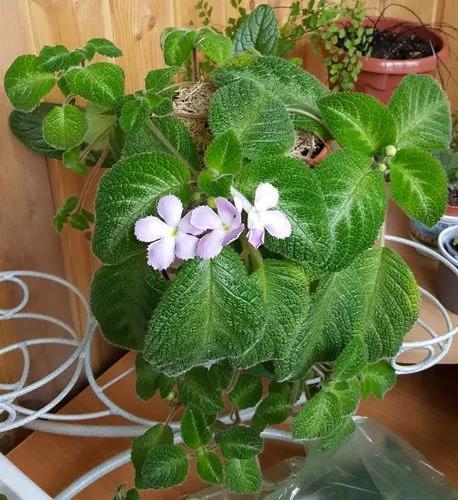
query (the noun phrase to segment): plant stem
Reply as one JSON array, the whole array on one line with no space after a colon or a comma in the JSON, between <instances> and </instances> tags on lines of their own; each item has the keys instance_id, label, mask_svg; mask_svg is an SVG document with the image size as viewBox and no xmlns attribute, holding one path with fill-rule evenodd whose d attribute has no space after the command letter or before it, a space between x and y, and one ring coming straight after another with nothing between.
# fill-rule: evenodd
<instances>
[{"instance_id":1,"label":"plant stem","mask_svg":"<svg viewBox=\"0 0 458 500\"><path fill-rule=\"evenodd\" d=\"M108 155L108 149L102 150L102 152L98 160L87 177L81 191L78 203L75 209L75 212L79 212L83 205L85 201L92 184L96 177L96 175L102 166L105 160Z\"/></svg>"},{"instance_id":2,"label":"plant stem","mask_svg":"<svg viewBox=\"0 0 458 500\"><path fill-rule=\"evenodd\" d=\"M80 156L80 161L83 161L87 156L95 145L106 135L112 130L113 126L114 125L111 125L105 129L97 136L96 137L92 143L88 144L88 145L83 151Z\"/></svg>"},{"instance_id":3,"label":"plant stem","mask_svg":"<svg viewBox=\"0 0 458 500\"><path fill-rule=\"evenodd\" d=\"M224 390L224 392L229 393L233 390L238 380L240 374L240 370L235 369L233 373L230 381L228 385Z\"/></svg>"},{"instance_id":4,"label":"plant stem","mask_svg":"<svg viewBox=\"0 0 458 500\"><path fill-rule=\"evenodd\" d=\"M196 82L199 78L200 76L199 67L197 55L197 49L193 46L192 53L192 78L193 82Z\"/></svg>"},{"instance_id":5,"label":"plant stem","mask_svg":"<svg viewBox=\"0 0 458 500\"><path fill-rule=\"evenodd\" d=\"M164 425L169 425L169 424L172 420L178 410L180 406L179 404L175 404L171 406L169 413L165 421L164 420Z\"/></svg>"},{"instance_id":6,"label":"plant stem","mask_svg":"<svg viewBox=\"0 0 458 500\"><path fill-rule=\"evenodd\" d=\"M309 117L327 129L325 122L319 117L312 112L297 108L287 108L288 112L298 114Z\"/></svg>"}]
</instances>

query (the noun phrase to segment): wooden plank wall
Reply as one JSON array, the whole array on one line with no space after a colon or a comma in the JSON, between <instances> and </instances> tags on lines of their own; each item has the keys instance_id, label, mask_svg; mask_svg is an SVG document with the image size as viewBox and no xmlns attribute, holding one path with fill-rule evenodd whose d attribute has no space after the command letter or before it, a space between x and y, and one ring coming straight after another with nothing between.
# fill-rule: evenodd
<instances>
[{"instance_id":1,"label":"wooden plank wall","mask_svg":"<svg viewBox=\"0 0 458 500\"><path fill-rule=\"evenodd\" d=\"M151 69L164 66L159 45L160 34L164 27L188 25L191 19L198 26L199 21L194 8L195 0L0 0L0 75L2 83L5 70L18 54L35 53L45 44L63 44L71 48L82 46L87 39L94 37L107 37L123 49L125 55L118 61L127 74L127 90L132 91L142 86L144 75ZM92 274L97 265L89 250L88 240L84 234L66 229L61 238L57 237L51 226L52 213L66 197L79 193L83 180L62 167L57 160L46 160L27 151L8 131L7 118L10 108L2 88L0 95L0 147L2 163L0 170L0 269L25 268L48 271L64 276L87 294ZM397 0L402 4L416 11L425 22L447 22L458 26L458 11L455 0ZM67 318L71 316L75 325L81 330L83 320L80 310L70 298L61 294L53 298L42 294L36 307L47 306ZM458 108L458 91L455 82L458 75L458 65L456 59L457 43L452 40L449 67L453 76L446 78L447 86L454 108ZM214 6L213 22L222 28L226 19L235 13L228 0L209 0ZM113 355L113 350L101 341L95 352L95 365L100 366ZM324 78L319 56L305 48L309 69ZM0 327L0 346L8 342L14 337L11 326L1 322ZM0 379L12 374L15 363L5 358L0 360ZM376 14L387 2L383 0L367 0L369 14ZM14 291L3 286L0 290L0 307L14 296ZM386 14L412 19L409 13L398 7L393 7ZM291 0L272 0L272 6L284 6L290 4ZM245 6L251 8L262 2L258 0L245 0ZM46 333L46 327L36 328L36 335ZM286 16L286 9L279 8L279 16ZM42 366L45 371L49 363L44 357Z\"/></svg>"}]
</instances>

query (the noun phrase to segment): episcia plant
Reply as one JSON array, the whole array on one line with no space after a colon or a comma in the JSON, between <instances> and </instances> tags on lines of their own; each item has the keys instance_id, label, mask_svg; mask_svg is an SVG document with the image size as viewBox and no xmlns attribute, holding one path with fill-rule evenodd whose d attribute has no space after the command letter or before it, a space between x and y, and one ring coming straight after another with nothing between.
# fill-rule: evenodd
<instances>
[{"instance_id":1,"label":"episcia plant","mask_svg":"<svg viewBox=\"0 0 458 500\"><path fill-rule=\"evenodd\" d=\"M297 440L315 440L325 451L338 447L355 429L353 417L361 398L382 397L396 382L390 362L419 315L419 292L413 275L400 256L384 245L383 229L388 196L408 215L432 227L444 213L447 191L444 170L431 153L448 147L452 136L449 103L436 80L419 74L406 77L386 107L367 94L331 92L311 75L282 58L262 55L251 46L246 51L212 30L166 29L161 41L167 66L147 74L144 88L125 97L123 70L109 63L66 60L31 55L18 57L6 74L5 87L12 104L25 112L34 113L57 79L68 93L64 103L45 111L42 137L50 149L87 151L88 109L97 105L101 122L110 118L117 136L96 153L100 159L112 155L117 162L104 173L97 191L92 249L102 264L92 280L91 307L105 337L114 344L136 352L136 391L144 401L158 394L169 403L169 416L132 441L135 488L169 488L184 482L192 465L203 480L238 493L259 492L262 482L257 456L263 451L262 431L268 426L285 422ZM297 130L309 131L336 141L340 147L312 169L291 155ZM182 102L182 82L172 80L189 57L197 58L201 50L218 65L207 81L186 82L188 110L198 103L201 111L195 114L175 105ZM136 499L137 490L125 493Z\"/></svg>"}]
</instances>

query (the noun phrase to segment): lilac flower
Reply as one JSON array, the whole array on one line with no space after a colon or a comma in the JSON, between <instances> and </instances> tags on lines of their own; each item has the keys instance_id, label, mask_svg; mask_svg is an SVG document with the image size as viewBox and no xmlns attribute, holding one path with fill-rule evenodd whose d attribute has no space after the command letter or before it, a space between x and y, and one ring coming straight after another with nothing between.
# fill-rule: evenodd
<instances>
[{"instance_id":1,"label":"lilac flower","mask_svg":"<svg viewBox=\"0 0 458 500\"><path fill-rule=\"evenodd\" d=\"M157 212L160 217L150 216L141 219L136 222L134 232L136 237L139 241L149 243L147 261L150 266L159 271L167 269L177 257L184 260L194 258L196 254L197 236L202 233L190 223L191 211L182 218L183 206L181 200L173 195L168 195L160 198L157 207Z\"/></svg>"},{"instance_id":2,"label":"lilac flower","mask_svg":"<svg viewBox=\"0 0 458 500\"><path fill-rule=\"evenodd\" d=\"M249 209L247 225L249 230L247 235L249 243L257 248L264 243L265 233L266 229L272 236L279 239L283 239L291 235L292 230L290 222L282 212L274 209L277 205L279 200L279 194L277 189L269 183L260 183L257 188L255 194L254 206Z\"/></svg>"},{"instance_id":3,"label":"lilac flower","mask_svg":"<svg viewBox=\"0 0 458 500\"><path fill-rule=\"evenodd\" d=\"M197 243L196 254L200 257L207 260L216 256L221 252L222 248L238 238L243 230L244 226L241 221L241 216L239 211L225 198L220 197L216 199L217 214L208 206L201 206L194 209L191 213L191 224L198 229L202 231L210 230L207 234L201 237Z\"/></svg>"}]
</instances>

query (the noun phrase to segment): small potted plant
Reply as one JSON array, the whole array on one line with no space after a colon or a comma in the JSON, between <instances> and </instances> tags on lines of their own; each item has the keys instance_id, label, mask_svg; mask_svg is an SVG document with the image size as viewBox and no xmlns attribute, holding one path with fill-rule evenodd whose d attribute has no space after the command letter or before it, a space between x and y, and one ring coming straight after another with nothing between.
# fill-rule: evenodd
<instances>
[{"instance_id":1,"label":"small potted plant","mask_svg":"<svg viewBox=\"0 0 458 500\"><path fill-rule=\"evenodd\" d=\"M333 450L355 430L354 416L361 398L380 397L395 384L395 373L388 360L395 355L419 314L419 291L413 275L400 256L382 244L387 192L408 215L433 225L443 213L447 194L444 171L431 152L449 145L451 132L449 104L440 86L430 76L412 75L404 80L387 107L366 94L331 92L308 73L284 59L252 51L252 41L262 39L258 24L248 24L235 42L208 28L169 28L161 36L166 66L147 73L144 88L125 96L123 70L113 63L91 61L94 54L119 55L119 50L106 40L94 39L81 49L45 47L40 54L17 57L5 75L5 89L12 104L24 113L44 115L40 141L50 152L86 165L90 153L99 166L111 155L117 162L105 172L98 187L92 248L102 265L92 279L91 308L106 338L114 344L136 352L137 393L144 401L157 393L170 405L167 418L133 441L132 452L136 489L168 489L185 481L191 465L205 482L224 486L234 493L259 492L263 481L257 458L265 446L261 434L265 426L288 422L294 439L315 439L323 449ZM341 146L312 169L291 154L299 122L302 131L323 131ZM65 101L44 111L39 104L57 82ZM215 66L207 82L197 78L198 53L203 53ZM190 58L194 78L188 83L173 79ZM192 88L186 100L190 113L178 104L177 89ZM180 420L181 445L169 423ZM250 421L242 419L242 410L255 407ZM89 141L89 131L97 126L100 133ZM434 106L436 113L415 113Z\"/></svg>"},{"instance_id":2,"label":"small potted plant","mask_svg":"<svg viewBox=\"0 0 458 500\"><path fill-rule=\"evenodd\" d=\"M438 293L441 301L451 312L458 313L458 228L458 224L445 229L439 234L438 243L439 249L443 257L447 259L450 264L455 267L455 272L441 262L439 265L438 278Z\"/></svg>"}]
</instances>

